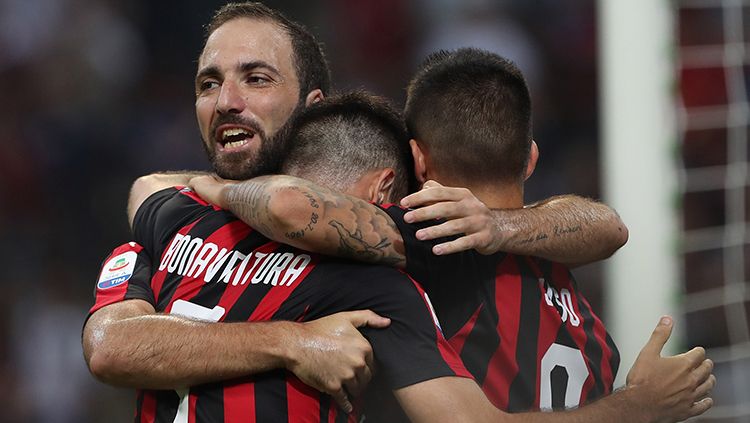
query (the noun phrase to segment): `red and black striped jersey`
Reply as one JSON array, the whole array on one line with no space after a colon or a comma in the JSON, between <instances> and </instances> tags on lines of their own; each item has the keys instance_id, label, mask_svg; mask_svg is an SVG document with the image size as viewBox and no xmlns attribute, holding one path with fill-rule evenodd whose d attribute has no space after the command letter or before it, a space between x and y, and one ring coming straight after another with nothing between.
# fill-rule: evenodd
<instances>
[{"instance_id":1,"label":"red and black striped jersey","mask_svg":"<svg viewBox=\"0 0 750 423\"><path fill-rule=\"evenodd\" d=\"M408 273L421 282L429 294L441 323L443 332L491 401L499 408L511 412L545 409L562 409L580 405L610 393L619 364L619 353L604 326L578 289L572 275L565 266L538 258L502 253L486 256L473 251L436 257L430 249L437 243L416 240L415 232L424 225L407 224L403 219L404 210L396 206L386 206L385 210L398 226L405 243Z\"/></svg>"},{"instance_id":2,"label":"red and black striped jersey","mask_svg":"<svg viewBox=\"0 0 750 423\"><path fill-rule=\"evenodd\" d=\"M372 345L378 368L377 377L382 379L389 389L396 389L438 377L449 376L471 377L439 330L425 294L419 285L404 273L389 267L366 265L321 257L270 241L228 213L205 203L188 190L167 189L151 196L139 209L134 222L136 244L126 244L116 249L106 261L96 289L96 303L91 312L115 301L137 298L151 302L158 312L175 313L221 322L284 320L307 321L342 311L368 309L392 319L387 329L363 329L363 333ZM185 391L138 391L136 422L232 422L236 421L263 422L331 422L358 421L361 407L349 416L338 408L331 398L305 385L290 372L279 370L235 380L197 386ZM132 262L132 274L114 275L115 283L101 283L112 278L108 269Z\"/></svg>"}]
</instances>

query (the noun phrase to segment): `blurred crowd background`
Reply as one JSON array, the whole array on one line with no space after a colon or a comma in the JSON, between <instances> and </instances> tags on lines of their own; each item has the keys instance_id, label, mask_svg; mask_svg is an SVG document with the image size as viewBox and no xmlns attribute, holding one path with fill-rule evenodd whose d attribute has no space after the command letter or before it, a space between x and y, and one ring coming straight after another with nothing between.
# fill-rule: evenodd
<instances>
[{"instance_id":1,"label":"blurred crowd background","mask_svg":"<svg viewBox=\"0 0 750 423\"><path fill-rule=\"evenodd\" d=\"M223 2L202 0L160 1L86 0L0 0L0 254L2 266L0 308L0 422L125 422L133 418L134 394L98 383L87 373L80 347L80 330L93 298L93 289L101 260L116 246L130 239L124 212L129 186L137 176L163 169L207 169L194 115L193 78L203 36L202 27ZM515 60L527 76L534 101L534 133L542 155L536 173L527 183L527 203L568 192L599 199L596 10L594 1L396 0L326 0L303 2L289 0L265 2L306 25L324 43L337 89L366 88L403 105L405 84L422 57L433 50L471 45L492 50ZM591 264L574 272L597 312L603 315L601 265Z\"/></svg>"}]
</instances>

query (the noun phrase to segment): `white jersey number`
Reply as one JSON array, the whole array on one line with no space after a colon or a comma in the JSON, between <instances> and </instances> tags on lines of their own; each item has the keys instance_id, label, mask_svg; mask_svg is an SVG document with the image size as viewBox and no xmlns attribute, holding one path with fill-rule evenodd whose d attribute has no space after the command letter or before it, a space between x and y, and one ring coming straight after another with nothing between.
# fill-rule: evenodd
<instances>
[{"instance_id":1,"label":"white jersey number","mask_svg":"<svg viewBox=\"0 0 750 423\"><path fill-rule=\"evenodd\" d=\"M567 408L574 407L579 405L581 395L584 383L587 378L589 373L582 354L580 350L554 343L550 347L544 355L541 362L540 377L540 409L544 410L548 410L552 409L552 371L558 366L564 368L568 376L567 385L564 392L565 406ZM560 394L556 392L556 396Z\"/></svg>"}]
</instances>

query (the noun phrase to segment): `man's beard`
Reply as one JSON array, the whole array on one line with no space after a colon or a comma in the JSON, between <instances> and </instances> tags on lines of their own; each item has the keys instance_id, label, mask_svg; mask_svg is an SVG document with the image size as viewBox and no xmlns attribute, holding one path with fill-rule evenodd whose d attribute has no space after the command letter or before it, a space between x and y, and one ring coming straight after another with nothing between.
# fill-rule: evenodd
<instances>
[{"instance_id":1,"label":"man's beard","mask_svg":"<svg viewBox=\"0 0 750 423\"><path fill-rule=\"evenodd\" d=\"M225 115L218 117L212 126L211 134L215 134L215 128L221 125L231 123L244 125L252 128L255 133L254 137L259 138L251 142L260 142L258 150L252 153L242 152L219 155L204 142L203 147L217 175L224 179L241 180L249 179L258 176L277 173L290 148L291 142L289 135L292 124L305 105L300 103L292 112L288 119L276 132L273 136L268 137L257 122L235 115Z\"/></svg>"}]
</instances>

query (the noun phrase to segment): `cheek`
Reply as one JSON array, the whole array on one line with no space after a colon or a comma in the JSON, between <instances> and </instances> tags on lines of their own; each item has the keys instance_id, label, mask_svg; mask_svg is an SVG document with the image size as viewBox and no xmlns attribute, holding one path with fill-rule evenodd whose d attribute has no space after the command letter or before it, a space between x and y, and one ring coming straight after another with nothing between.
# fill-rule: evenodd
<instances>
[{"instance_id":1,"label":"cheek","mask_svg":"<svg viewBox=\"0 0 750 423\"><path fill-rule=\"evenodd\" d=\"M207 138L207 134L209 130L213 111L213 107L210 106L209 102L205 99L197 99L195 104L196 110L196 115L199 129L205 141Z\"/></svg>"},{"instance_id":2,"label":"cheek","mask_svg":"<svg viewBox=\"0 0 750 423\"><path fill-rule=\"evenodd\" d=\"M274 131L283 125L291 114L297 103L297 96L286 93L278 93L278 92L272 95L265 96L259 105L262 109L266 117L267 115L269 125L272 126Z\"/></svg>"}]
</instances>

